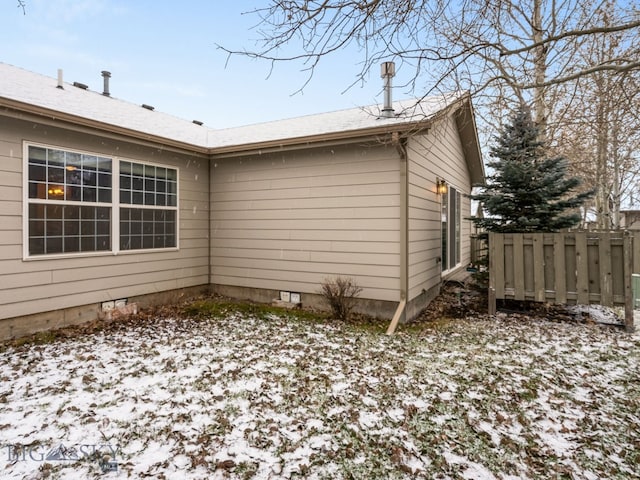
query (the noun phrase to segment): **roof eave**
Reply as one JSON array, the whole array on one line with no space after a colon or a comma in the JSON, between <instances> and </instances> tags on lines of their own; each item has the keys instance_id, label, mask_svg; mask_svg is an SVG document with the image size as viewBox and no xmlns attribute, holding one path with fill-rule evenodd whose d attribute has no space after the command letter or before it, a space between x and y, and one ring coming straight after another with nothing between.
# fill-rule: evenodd
<instances>
[{"instance_id":1,"label":"roof eave","mask_svg":"<svg viewBox=\"0 0 640 480\"><path fill-rule=\"evenodd\" d=\"M409 132L413 133L427 130L431 124L431 118L407 122L346 130L315 135L278 139L260 142L239 144L210 148L209 152L213 158L228 157L258 153L264 153L276 151L295 150L303 148L341 144L365 142L384 142L386 137L394 133Z\"/></svg>"},{"instance_id":2,"label":"roof eave","mask_svg":"<svg viewBox=\"0 0 640 480\"><path fill-rule=\"evenodd\" d=\"M7 97L0 97L0 108L4 108L10 111L14 111L20 114L28 114L46 118L56 122L64 122L102 132L105 132L156 145L160 144L164 147L171 147L183 151L205 154L209 153L209 149L203 146L191 143L178 141L173 139L141 132L137 130L123 127L99 121L76 115L70 114L47 108L6 98Z\"/></svg>"},{"instance_id":3,"label":"roof eave","mask_svg":"<svg viewBox=\"0 0 640 480\"><path fill-rule=\"evenodd\" d=\"M466 94L461 100L461 105L456 114L456 122L460 137L465 158L469 169L472 185L484 184L485 178L485 173L474 114L470 95Z\"/></svg>"}]
</instances>

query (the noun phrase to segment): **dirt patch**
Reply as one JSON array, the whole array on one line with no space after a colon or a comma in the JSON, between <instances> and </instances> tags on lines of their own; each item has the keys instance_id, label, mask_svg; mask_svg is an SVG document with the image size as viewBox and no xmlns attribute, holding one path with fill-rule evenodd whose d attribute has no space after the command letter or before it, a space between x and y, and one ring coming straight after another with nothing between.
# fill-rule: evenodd
<instances>
[{"instance_id":1,"label":"dirt patch","mask_svg":"<svg viewBox=\"0 0 640 480\"><path fill-rule=\"evenodd\" d=\"M623 325L622 320L613 309L596 305L566 305L527 301L502 300L497 302L497 316L525 322L536 319L557 322L563 322L587 324L602 324L618 326ZM480 320L488 318L486 291L482 291L469 284L458 282L448 282L443 285L441 292L411 324L430 323L456 319L474 319Z\"/></svg>"},{"instance_id":2,"label":"dirt patch","mask_svg":"<svg viewBox=\"0 0 640 480\"><path fill-rule=\"evenodd\" d=\"M413 322L424 322L435 321L447 318L464 318L485 316L487 313L487 298L486 294L474 288L468 284L460 282L446 282L443 286L440 293Z\"/></svg>"}]
</instances>

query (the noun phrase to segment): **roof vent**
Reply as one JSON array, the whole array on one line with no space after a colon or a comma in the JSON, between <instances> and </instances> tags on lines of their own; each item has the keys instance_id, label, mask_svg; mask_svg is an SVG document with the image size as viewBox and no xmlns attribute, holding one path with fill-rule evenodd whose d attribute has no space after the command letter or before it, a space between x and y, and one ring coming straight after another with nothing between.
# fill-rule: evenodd
<instances>
[{"instance_id":1,"label":"roof vent","mask_svg":"<svg viewBox=\"0 0 640 480\"><path fill-rule=\"evenodd\" d=\"M78 82L73 82L73 86L74 86L81 89L86 90L88 89L88 86L85 84Z\"/></svg>"},{"instance_id":2,"label":"roof vent","mask_svg":"<svg viewBox=\"0 0 640 480\"><path fill-rule=\"evenodd\" d=\"M154 110L154 107L150 105L146 104L144 104L140 105L144 108L149 110L152 111Z\"/></svg>"},{"instance_id":3,"label":"roof vent","mask_svg":"<svg viewBox=\"0 0 640 480\"><path fill-rule=\"evenodd\" d=\"M193 120L192 122L195 124L200 126L203 125L203 122L198 120Z\"/></svg>"},{"instance_id":4,"label":"roof vent","mask_svg":"<svg viewBox=\"0 0 640 480\"><path fill-rule=\"evenodd\" d=\"M62 89L64 89L63 82L63 71L62 69L58 69L57 80L57 88Z\"/></svg>"},{"instance_id":5,"label":"roof vent","mask_svg":"<svg viewBox=\"0 0 640 480\"><path fill-rule=\"evenodd\" d=\"M101 72L103 79L103 93L101 93L105 96L110 96L109 85L109 78L111 77L111 73L108 71L103 71Z\"/></svg>"},{"instance_id":6,"label":"roof vent","mask_svg":"<svg viewBox=\"0 0 640 480\"><path fill-rule=\"evenodd\" d=\"M392 104L392 79L395 75L395 66L394 62L383 62L381 65L381 76L384 80L384 105L382 111L382 116L385 117L390 118L394 116L394 110Z\"/></svg>"}]
</instances>

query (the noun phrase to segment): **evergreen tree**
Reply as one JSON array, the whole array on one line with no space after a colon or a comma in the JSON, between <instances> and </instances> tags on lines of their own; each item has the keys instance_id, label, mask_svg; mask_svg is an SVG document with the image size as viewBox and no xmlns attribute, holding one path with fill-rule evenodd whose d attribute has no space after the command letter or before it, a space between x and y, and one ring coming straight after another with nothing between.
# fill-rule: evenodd
<instances>
[{"instance_id":1,"label":"evergreen tree","mask_svg":"<svg viewBox=\"0 0 640 480\"><path fill-rule=\"evenodd\" d=\"M472 218L473 222L487 231L506 233L527 232L552 232L578 225L581 217L576 211L594 192L576 192L581 183L577 177L567 177L567 161L562 158L545 158L545 145L539 138L539 131L532 119L528 109L523 108L515 114L511 123L505 126L490 154L493 159L488 165L494 173L487 178L488 182L482 188L482 193L470 196L474 200L480 201L486 213L485 218Z\"/></svg>"}]
</instances>

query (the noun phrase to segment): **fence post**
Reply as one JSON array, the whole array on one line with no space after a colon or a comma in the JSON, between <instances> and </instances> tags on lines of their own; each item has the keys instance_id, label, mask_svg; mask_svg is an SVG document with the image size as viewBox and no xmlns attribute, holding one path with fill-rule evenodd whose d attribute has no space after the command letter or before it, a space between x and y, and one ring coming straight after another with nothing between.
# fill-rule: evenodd
<instances>
[{"instance_id":1,"label":"fence post","mask_svg":"<svg viewBox=\"0 0 640 480\"><path fill-rule=\"evenodd\" d=\"M633 238L629 231L625 231L623 238L624 289L625 305L625 328L627 332L633 332L635 328L634 323L634 319L632 287L631 283L632 279L633 243Z\"/></svg>"},{"instance_id":2,"label":"fence post","mask_svg":"<svg viewBox=\"0 0 640 480\"><path fill-rule=\"evenodd\" d=\"M495 315L496 311L496 293L495 289L496 283L496 261L497 263L496 250L495 233L488 233L488 244L489 266L488 264L489 272L488 301L488 315ZM504 261L502 258L500 261Z\"/></svg>"},{"instance_id":3,"label":"fence post","mask_svg":"<svg viewBox=\"0 0 640 480\"><path fill-rule=\"evenodd\" d=\"M629 231L632 235L633 240L632 241L633 266L633 270L632 273L640 274L640 231L632 231L634 232Z\"/></svg>"}]
</instances>

